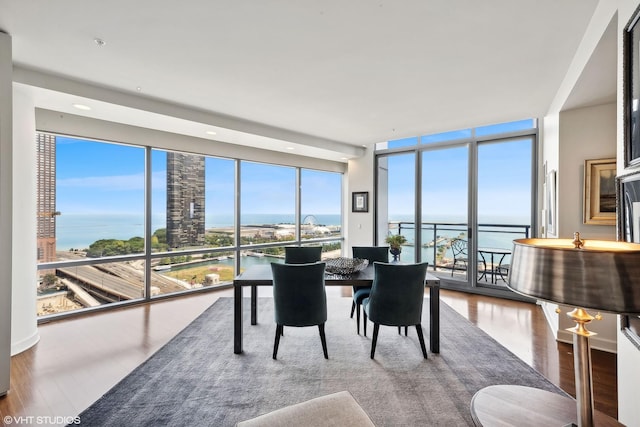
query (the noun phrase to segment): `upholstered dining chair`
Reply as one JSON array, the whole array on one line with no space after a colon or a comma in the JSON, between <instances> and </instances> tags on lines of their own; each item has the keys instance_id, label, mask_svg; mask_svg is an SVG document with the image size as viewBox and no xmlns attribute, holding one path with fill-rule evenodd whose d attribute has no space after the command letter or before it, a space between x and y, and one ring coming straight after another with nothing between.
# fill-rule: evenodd
<instances>
[{"instance_id":1,"label":"upholstered dining chair","mask_svg":"<svg viewBox=\"0 0 640 427\"><path fill-rule=\"evenodd\" d=\"M367 259L372 266L375 261L387 263L389 262L389 246L354 246L352 249L352 258ZM360 334L360 317L362 301L369 296L371 288L370 286L353 286L352 295L352 304L350 316L352 319L357 308L356 322L357 320L357 334Z\"/></svg>"},{"instance_id":2,"label":"upholstered dining chair","mask_svg":"<svg viewBox=\"0 0 640 427\"><path fill-rule=\"evenodd\" d=\"M375 274L370 294L362 303L364 314L364 331L366 336L366 323L369 318L374 324L370 358L374 358L379 328L380 325L393 326L398 327L415 325L424 359L427 355L421 323L422 309L424 297L425 280L428 263L410 264L394 264L374 262Z\"/></svg>"},{"instance_id":3,"label":"upholstered dining chair","mask_svg":"<svg viewBox=\"0 0 640 427\"><path fill-rule=\"evenodd\" d=\"M274 312L276 327L275 339L272 359L276 360L280 339L283 334L284 326L297 327L318 326L325 359L328 359L328 355L324 328L327 317L327 308L324 276L326 264L317 262L308 264L288 264L272 263Z\"/></svg>"},{"instance_id":4,"label":"upholstered dining chair","mask_svg":"<svg viewBox=\"0 0 640 427\"><path fill-rule=\"evenodd\" d=\"M297 264L310 263L317 262L321 260L322 246L312 246L300 247L288 246L283 249L285 249L285 264Z\"/></svg>"}]
</instances>

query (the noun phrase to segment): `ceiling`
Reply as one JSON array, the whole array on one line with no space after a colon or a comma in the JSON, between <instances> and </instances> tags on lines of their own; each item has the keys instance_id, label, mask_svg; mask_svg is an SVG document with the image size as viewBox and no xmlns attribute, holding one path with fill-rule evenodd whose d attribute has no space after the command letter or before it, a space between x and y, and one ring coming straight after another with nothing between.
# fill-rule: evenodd
<instances>
[{"instance_id":1,"label":"ceiling","mask_svg":"<svg viewBox=\"0 0 640 427\"><path fill-rule=\"evenodd\" d=\"M0 29L13 37L14 80L27 87L40 107L210 139L342 161L360 154L362 145L423 134L544 116L557 92L597 5L597 0L539 0L532 2L505 0L405 0L401 1L275 0L192 0L187 3L163 0L57 0L0 0ZM573 108L616 98L615 25L608 40L604 37L565 106ZM83 112L72 108L73 103L87 104L93 109Z\"/></svg>"}]
</instances>

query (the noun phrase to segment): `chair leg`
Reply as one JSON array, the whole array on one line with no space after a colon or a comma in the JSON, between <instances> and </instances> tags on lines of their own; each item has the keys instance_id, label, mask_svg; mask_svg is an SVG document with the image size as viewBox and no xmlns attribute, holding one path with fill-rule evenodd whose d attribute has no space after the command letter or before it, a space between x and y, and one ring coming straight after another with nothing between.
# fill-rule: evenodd
<instances>
[{"instance_id":1,"label":"chair leg","mask_svg":"<svg viewBox=\"0 0 640 427\"><path fill-rule=\"evenodd\" d=\"M405 326L405 336L409 335L408 334L408 326Z\"/></svg>"},{"instance_id":2,"label":"chair leg","mask_svg":"<svg viewBox=\"0 0 640 427\"><path fill-rule=\"evenodd\" d=\"M398 326L398 334L401 335L401 326Z\"/></svg>"},{"instance_id":3,"label":"chair leg","mask_svg":"<svg viewBox=\"0 0 640 427\"><path fill-rule=\"evenodd\" d=\"M375 350L376 346L379 329L379 324L375 323L374 324L374 330L373 334L371 351L370 358L373 359L374 359Z\"/></svg>"},{"instance_id":4,"label":"chair leg","mask_svg":"<svg viewBox=\"0 0 640 427\"><path fill-rule=\"evenodd\" d=\"M355 301L352 301L351 311L350 314L350 318L353 318L355 309L356 308L356 304Z\"/></svg>"},{"instance_id":5,"label":"chair leg","mask_svg":"<svg viewBox=\"0 0 640 427\"><path fill-rule=\"evenodd\" d=\"M417 324L416 327L417 332L423 355L424 358L427 359L427 355L423 333L421 324Z\"/></svg>"},{"instance_id":6,"label":"chair leg","mask_svg":"<svg viewBox=\"0 0 640 427\"><path fill-rule=\"evenodd\" d=\"M283 325L277 325L276 329L274 346L273 355L274 356L272 356L274 360L277 360L277 355L279 344L280 337L282 333Z\"/></svg>"},{"instance_id":7,"label":"chair leg","mask_svg":"<svg viewBox=\"0 0 640 427\"><path fill-rule=\"evenodd\" d=\"M367 315L365 311L363 309L363 325L364 335L366 338L367 334Z\"/></svg>"},{"instance_id":8,"label":"chair leg","mask_svg":"<svg viewBox=\"0 0 640 427\"><path fill-rule=\"evenodd\" d=\"M318 324L319 332L323 349L324 357L326 359L328 359L328 355L326 341L324 323L319 325Z\"/></svg>"},{"instance_id":9,"label":"chair leg","mask_svg":"<svg viewBox=\"0 0 640 427\"><path fill-rule=\"evenodd\" d=\"M357 306L356 321L357 319L357 333L359 336L360 332L360 322L361 314L360 316L361 308L359 303Z\"/></svg>"}]
</instances>

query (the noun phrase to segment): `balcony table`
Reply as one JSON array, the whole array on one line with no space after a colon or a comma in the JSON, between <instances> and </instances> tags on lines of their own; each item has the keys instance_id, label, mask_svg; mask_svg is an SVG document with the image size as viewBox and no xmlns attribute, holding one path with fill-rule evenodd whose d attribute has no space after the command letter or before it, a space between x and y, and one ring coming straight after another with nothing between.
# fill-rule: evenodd
<instances>
[{"instance_id":1,"label":"balcony table","mask_svg":"<svg viewBox=\"0 0 640 427\"><path fill-rule=\"evenodd\" d=\"M491 284L497 283L497 279L496 275L499 274L499 270L506 255L511 254L511 250L498 248L478 248L478 251L482 259L485 269L482 273L478 280L479 280L486 276L487 271L486 268L487 262L485 256L487 254L490 258L490 262L491 268L489 272L491 276ZM499 260L497 266L494 262L494 257L499 255Z\"/></svg>"},{"instance_id":2,"label":"balcony table","mask_svg":"<svg viewBox=\"0 0 640 427\"><path fill-rule=\"evenodd\" d=\"M243 350L242 333L243 324L242 320L243 304L242 288L246 286L251 286L251 325L257 325L257 286L273 286L271 265L255 265L250 267L235 278L233 282L234 288L234 354L241 354ZM430 350L434 353L439 353L439 288L440 279L428 272L425 278L425 284L430 290ZM325 286L371 286L374 278L374 265L369 265L362 271L352 275L346 276L327 274L325 280Z\"/></svg>"}]
</instances>

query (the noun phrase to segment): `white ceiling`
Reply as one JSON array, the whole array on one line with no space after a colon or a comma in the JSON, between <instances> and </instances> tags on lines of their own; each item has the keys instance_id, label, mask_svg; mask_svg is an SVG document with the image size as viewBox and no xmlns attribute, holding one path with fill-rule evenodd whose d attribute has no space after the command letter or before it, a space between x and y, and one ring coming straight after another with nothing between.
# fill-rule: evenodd
<instances>
[{"instance_id":1,"label":"white ceiling","mask_svg":"<svg viewBox=\"0 0 640 427\"><path fill-rule=\"evenodd\" d=\"M38 106L200 137L344 161L359 154L359 146L392 139L545 115L562 81L597 4L597 0L543 0L529 1L497 0L405 0L399 1L339 0L191 0L187 2L160 0L0 0L0 29L12 36L16 81L30 85ZM603 39L565 107L573 108L615 98L615 25L610 32L611 40ZM80 101L94 108L85 114L72 108L71 103ZM216 129L217 136L203 135L206 129ZM96 37L107 43L99 48Z\"/></svg>"}]
</instances>

